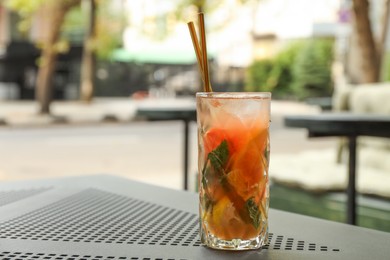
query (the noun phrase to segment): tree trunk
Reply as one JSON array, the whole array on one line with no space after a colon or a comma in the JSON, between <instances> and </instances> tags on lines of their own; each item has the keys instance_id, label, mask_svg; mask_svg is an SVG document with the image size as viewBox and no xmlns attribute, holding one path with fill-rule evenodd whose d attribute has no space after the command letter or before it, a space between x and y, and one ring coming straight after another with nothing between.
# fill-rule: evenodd
<instances>
[{"instance_id":1,"label":"tree trunk","mask_svg":"<svg viewBox=\"0 0 390 260\"><path fill-rule=\"evenodd\" d=\"M54 46L59 36L60 28L65 16L65 11L60 9L57 5L52 5L47 9L50 13L50 29L48 30L48 34L44 42L41 57L41 62L37 78L37 98L40 104L39 114L50 114L50 105L52 97L52 84L53 73L55 68L57 53Z\"/></svg>"},{"instance_id":2,"label":"tree trunk","mask_svg":"<svg viewBox=\"0 0 390 260\"><path fill-rule=\"evenodd\" d=\"M378 41L377 48L377 59L379 70L379 77L380 81L382 79L381 75L383 71L382 69L384 62L383 58L387 57L386 56L386 46L388 30L389 19L390 9L390 0L385 0L383 8L384 6L383 11L381 22L382 28L381 27L380 37Z\"/></svg>"},{"instance_id":3,"label":"tree trunk","mask_svg":"<svg viewBox=\"0 0 390 260\"><path fill-rule=\"evenodd\" d=\"M95 36L96 12L96 5L95 0L86 0L89 6L89 26L87 34L84 43L83 54L81 68L81 100L88 102L92 101L94 89L94 75L96 64L95 52L94 47L90 45L93 41Z\"/></svg>"},{"instance_id":4,"label":"tree trunk","mask_svg":"<svg viewBox=\"0 0 390 260\"><path fill-rule=\"evenodd\" d=\"M354 21L355 25L354 31L357 35L358 43L362 58L361 70L362 74L362 83L366 83L375 82L379 81L379 74L380 70L374 37L372 31L369 15L369 4L368 0L353 0Z\"/></svg>"},{"instance_id":5,"label":"tree trunk","mask_svg":"<svg viewBox=\"0 0 390 260\"><path fill-rule=\"evenodd\" d=\"M67 1L51 1L48 7L48 14L50 17L49 22L50 26L47 37L44 40L43 44L43 48L41 56L41 62L37 78L36 85L36 96L40 106L39 111L40 114L50 114L50 106L52 99L52 82L53 74L55 69L57 57L57 52L55 45L59 38L60 34L60 30L64 20L65 16L69 9L76 5L80 3L80 0L69 0Z\"/></svg>"}]
</instances>

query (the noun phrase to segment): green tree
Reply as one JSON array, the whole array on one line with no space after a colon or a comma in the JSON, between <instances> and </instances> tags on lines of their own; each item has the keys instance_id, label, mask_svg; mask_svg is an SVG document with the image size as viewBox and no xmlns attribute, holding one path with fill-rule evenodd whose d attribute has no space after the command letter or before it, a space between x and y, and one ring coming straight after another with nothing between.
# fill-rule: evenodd
<instances>
[{"instance_id":1,"label":"green tree","mask_svg":"<svg viewBox=\"0 0 390 260\"><path fill-rule=\"evenodd\" d=\"M28 29L28 24L32 19L34 14L43 7L48 15L48 24L49 28L46 36L41 44L42 50L39 65L39 69L36 84L36 96L40 105L39 112L41 114L50 114L50 106L52 98L52 81L54 69L56 65L57 56L62 46L59 42L61 29L67 13L74 7L79 5L81 0L5 0L8 7L13 10L19 13L22 18L24 18L21 29Z\"/></svg>"},{"instance_id":2,"label":"green tree","mask_svg":"<svg viewBox=\"0 0 390 260\"><path fill-rule=\"evenodd\" d=\"M39 114L50 114L50 106L52 99L52 80L58 53L67 51L67 40L62 38L63 29L68 29L76 24L76 26L82 25L87 33L84 40L84 51L82 60L81 83L81 99L87 101L92 101L94 85L95 55L96 53L102 57L107 57L110 50L119 43L119 38L117 34L118 26L112 26L112 22L105 20L105 16L97 18L96 13L103 14L107 14L105 10L108 4L107 1L101 0L3 0L7 7L16 12L21 16L22 20L19 26L21 30L27 31L32 20L39 10L44 9L48 18L47 23L49 27L47 35L39 45L43 48L39 62L39 69L36 84L36 98L40 105L39 110ZM83 10L79 8L82 1L88 5L88 15L83 14ZM68 14L70 19L67 22ZM108 34L114 37L107 37ZM98 10L100 6L102 10Z\"/></svg>"}]
</instances>

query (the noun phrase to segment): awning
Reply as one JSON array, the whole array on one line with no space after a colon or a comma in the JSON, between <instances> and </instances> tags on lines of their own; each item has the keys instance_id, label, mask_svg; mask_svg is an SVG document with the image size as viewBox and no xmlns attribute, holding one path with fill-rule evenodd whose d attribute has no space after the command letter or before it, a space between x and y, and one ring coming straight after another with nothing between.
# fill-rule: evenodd
<instances>
[{"instance_id":1,"label":"awning","mask_svg":"<svg viewBox=\"0 0 390 260\"><path fill-rule=\"evenodd\" d=\"M135 51L121 48L114 50L111 56L112 60L116 61L125 62L149 63L158 64L193 64L197 62L196 59L195 54L193 50L178 50L173 48L171 49L143 49Z\"/></svg>"}]
</instances>

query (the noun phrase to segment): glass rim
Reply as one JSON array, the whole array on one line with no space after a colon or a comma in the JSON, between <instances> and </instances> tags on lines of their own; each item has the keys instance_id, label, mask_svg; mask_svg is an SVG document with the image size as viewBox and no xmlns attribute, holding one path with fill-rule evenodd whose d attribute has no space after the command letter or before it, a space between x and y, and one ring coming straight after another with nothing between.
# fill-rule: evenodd
<instances>
[{"instance_id":1,"label":"glass rim","mask_svg":"<svg viewBox=\"0 0 390 260\"><path fill-rule=\"evenodd\" d=\"M197 92L195 97L208 98L256 98L271 98L271 92Z\"/></svg>"}]
</instances>

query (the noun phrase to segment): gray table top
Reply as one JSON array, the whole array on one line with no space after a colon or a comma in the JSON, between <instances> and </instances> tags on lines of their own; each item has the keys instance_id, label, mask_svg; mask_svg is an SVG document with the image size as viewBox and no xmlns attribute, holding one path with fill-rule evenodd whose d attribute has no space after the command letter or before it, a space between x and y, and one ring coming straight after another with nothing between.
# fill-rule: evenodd
<instances>
[{"instance_id":1,"label":"gray table top","mask_svg":"<svg viewBox=\"0 0 390 260\"><path fill-rule=\"evenodd\" d=\"M389 251L390 234L358 227L318 219L271 209L269 214L270 222L271 242L267 249L242 252L229 252L212 250L200 245L198 237L198 196L194 193L168 189L107 175L88 176L28 181L6 182L0 183L0 259L166 259L335 259L388 259Z\"/></svg>"},{"instance_id":2,"label":"gray table top","mask_svg":"<svg viewBox=\"0 0 390 260\"><path fill-rule=\"evenodd\" d=\"M196 111L195 109L187 108L139 108L136 112L136 116L140 117L144 117L149 120L182 120L195 121L196 119Z\"/></svg>"},{"instance_id":3,"label":"gray table top","mask_svg":"<svg viewBox=\"0 0 390 260\"><path fill-rule=\"evenodd\" d=\"M196 106L195 99L152 99L144 101L137 106L136 115L140 117L144 117L150 120L196 120Z\"/></svg>"},{"instance_id":4,"label":"gray table top","mask_svg":"<svg viewBox=\"0 0 390 260\"><path fill-rule=\"evenodd\" d=\"M362 136L385 137L390 137L390 115L367 114L343 113L334 112L332 113L324 113L312 115L290 115L286 116L284 122L287 127L305 128L308 130L311 137L330 136Z\"/></svg>"}]
</instances>

